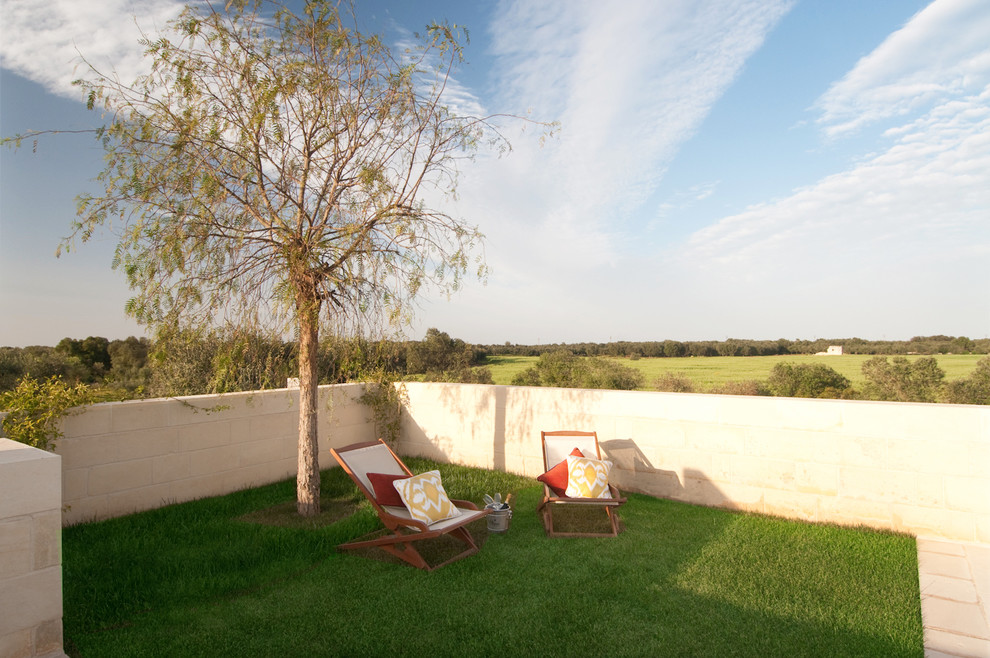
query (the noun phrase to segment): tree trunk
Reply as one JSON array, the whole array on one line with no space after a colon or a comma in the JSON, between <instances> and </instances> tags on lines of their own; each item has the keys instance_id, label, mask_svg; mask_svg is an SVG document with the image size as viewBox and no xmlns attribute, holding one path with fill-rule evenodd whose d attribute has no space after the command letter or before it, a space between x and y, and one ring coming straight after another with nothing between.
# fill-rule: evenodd
<instances>
[{"instance_id":1,"label":"tree trunk","mask_svg":"<svg viewBox=\"0 0 990 658\"><path fill-rule=\"evenodd\" d=\"M320 512L320 476L318 456L318 378L317 366L319 305L314 288L312 297L307 298L306 291L297 292L297 306L299 325L299 430L297 458L297 511L302 516L317 516Z\"/></svg>"}]
</instances>

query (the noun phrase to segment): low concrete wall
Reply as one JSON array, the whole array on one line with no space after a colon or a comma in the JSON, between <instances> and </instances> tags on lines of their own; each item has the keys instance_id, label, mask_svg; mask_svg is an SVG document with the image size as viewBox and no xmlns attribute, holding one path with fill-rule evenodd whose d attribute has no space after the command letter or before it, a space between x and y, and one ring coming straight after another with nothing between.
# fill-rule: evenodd
<instances>
[{"instance_id":1,"label":"low concrete wall","mask_svg":"<svg viewBox=\"0 0 990 658\"><path fill-rule=\"evenodd\" d=\"M990 543L990 406L922 404L493 386L407 383L408 404L400 447L401 452L535 476L543 471L540 443L540 430L569 429L597 430L604 452L614 462L613 479L620 488L693 503L779 515L804 520L868 526L956 540Z\"/></svg>"},{"instance_id":2,"label":"low concrete wall","mask_svg":"<svg viewBox=\"0 0 990 658\"><path fill-rule=\"evenodd\" d=\"M281 389L259 392L105 403L87 407L83 413L65 418L62 427L65 436L55 444L63 463L64 525L119 516L172 503L213 496L293 477L297 468L298 416L298 390ZM365 388L360 384L320 387L319 458L322 469L334 464L329 448L376 438L370 409L356 401Z\"/></svg>"},{"instance_id":3,"label":"low concrete wall","mask_svg":"<svg viewBox=\"0 0 990 658\"><path fill-rule=\"evenodd\" d=\"M61 537L61 459L56 455L5 439L0 438L0 656L63 656L62 619Z\"/></svg>"},{"instance_id":4,"label":"low concrete wall","mask_svg":"<svg viewBox=\"0 0 990 658\"><path fill-rule=\"evenodd\" d=\"M990 407L490 386L407 383L400 452L534 476L543 471L539 434L544 429L596 429L606 457L614 461L613 479L620 488L696 503L817 521L870 526L956 540L990 543ZM0 656L62 655L62 622L60 525L115 516L176 502L217 495L294 476L296 464L298 390L275 391L101 404L65 419L56 455L0 438ZM376 438L371 411L358 401L363 385L321 387L320 465L332 466L329 448Z\"/></svg>"},{"instance_id":5,"label":"low concrete wall","mask_svg":"<svg viewBox=\"0 0 990 658\"><path fill-rule=\"evenodd\" d=\"M616 463L613 480L624 489L695 503L781 515L808 520L868 525L957 540L990 543L990 406L891 403L447 384L407 383L400 452L536 476L543 470L538 436L542 429L596 429L606 454ZM297 390L285 390L100 404L65 419L56 451L62 458L63 524L73 524L224 493L295 476L297 453ZM320 465L333 466L328 448L376 438L371 410L358 401L363 385L321 386Z\"/></svg>"}]
</instances>

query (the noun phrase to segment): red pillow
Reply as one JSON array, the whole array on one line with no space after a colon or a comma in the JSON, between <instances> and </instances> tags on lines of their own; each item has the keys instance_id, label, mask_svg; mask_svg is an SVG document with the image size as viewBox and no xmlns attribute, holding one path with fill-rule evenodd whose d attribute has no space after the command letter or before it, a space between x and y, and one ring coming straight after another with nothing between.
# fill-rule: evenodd
<instances>
[{"instance_id":1,"label":"red pillow","mask_svg":"<svg viewBox=\"0 0 990 658\"><path fill-rule=\"evenodd\" d=\"M394 480L407 479L409 476L405 474L398 475L392 474L368 473L367 476L373 487L376 500L379 505L396 506L403 508L404 504L393 484Z\"/></svg>"},{"instance_id":2,"label":"red pillow","mask_svg":"<svg viewBox=\"0 0 990 658\"><path fill-rule=\"evenodd\" d=\"M566 458L536 479L544 483L558 496L564 496L568 485L568 474L567 461ZM576 446L569 455L577 457L584 457L583 454Z\"/></svg>"}]
</instances>

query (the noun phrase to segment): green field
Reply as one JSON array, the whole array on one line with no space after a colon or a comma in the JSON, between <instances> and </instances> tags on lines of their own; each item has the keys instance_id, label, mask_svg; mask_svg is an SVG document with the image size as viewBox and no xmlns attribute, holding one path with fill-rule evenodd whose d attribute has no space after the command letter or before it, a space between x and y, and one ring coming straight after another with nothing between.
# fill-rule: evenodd
<instances>
[{"instance_id":1,"label":"green field","mask_svg":"<svg viewBox=\"0 0 990 658\"><path fill-rule=\"evenodd\" d=\"M641 390L653 390L653 382L662 374L669 371L687 376L702 390L731 381L766 380L774 365L781 362L797 364L824 363L849 379L855 388L860 388L866 383L862 373L862 364L874 355L852 355L830 356L806 355L781 355L777 356L732 357L703 357L615 359L621 363L641 371L644 375L644 385ZM513 377L536 363L539 357L493 356L487 360L495 384L511 384ZM978 361L987 355L936 355L937 362L946 374L946 380L965 378L971 373ZM919 356L907 356L909 360L924 358Z\"/></svg>"}]
</instances>

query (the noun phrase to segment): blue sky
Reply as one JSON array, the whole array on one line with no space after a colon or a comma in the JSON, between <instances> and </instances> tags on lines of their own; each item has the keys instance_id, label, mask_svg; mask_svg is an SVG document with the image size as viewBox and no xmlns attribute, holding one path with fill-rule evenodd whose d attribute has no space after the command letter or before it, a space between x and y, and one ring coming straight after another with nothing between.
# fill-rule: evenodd
<instances>
[{"instance_id":1,"label":"blue sky","mask_svg":"<svg viewBox=\"0 0 990 658\"><path fill-rule=\"evenodd\" d=\"M514 151L501 159L483 154L462 169L458 200L441 202L486 234L487 284L470 282L451 298L427 294L407 335L416 338L433 326L472 343L811 338L905 339L927 333L990 337L990 4L984 0L797 0L536 0L387 2L357 1L361 23L399 48L431 19L447 19L471 29L466 66L457 74L449 102L470 113L522 113L562 123L559 136L541 148L535 131L506 123ZM56 260L54 250L70 230L76 195L93 188L102 153L89 135L64 135L0 154L0 345L54 344L63 337L143 335L122 309L129 295L122 275L110 268L115 239L108 233ZM132 80L142 67L135 24L153 33L181 7L171 0L0 0L0 133L8 135L30 129L77 129L98 126L99 114L86 111L70 81L83 73L78 55Z\"/></svg>"}]
</instances>

